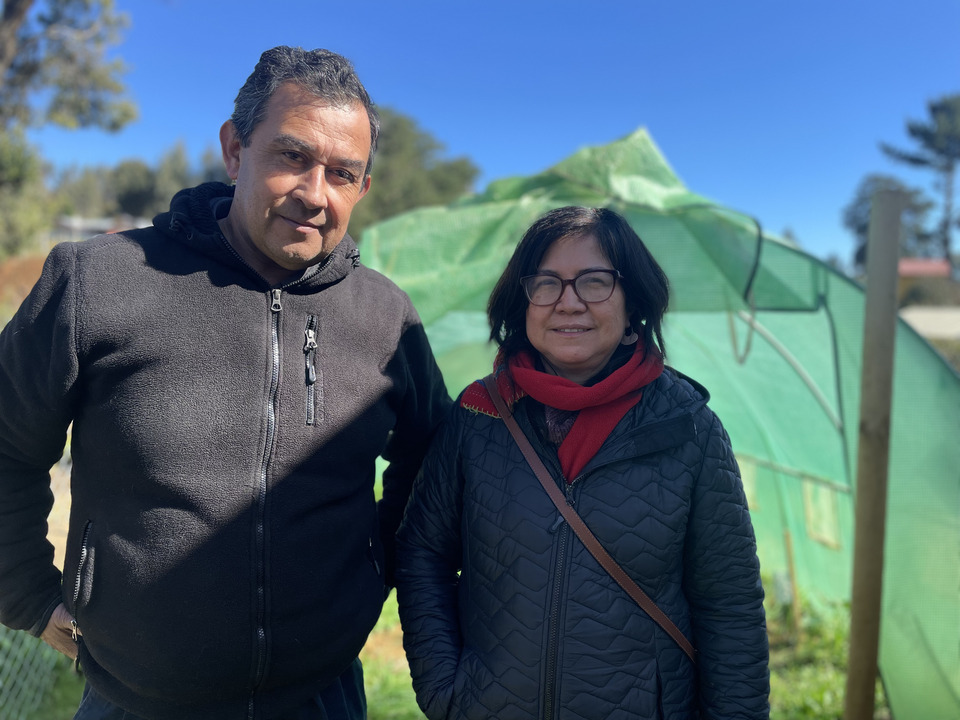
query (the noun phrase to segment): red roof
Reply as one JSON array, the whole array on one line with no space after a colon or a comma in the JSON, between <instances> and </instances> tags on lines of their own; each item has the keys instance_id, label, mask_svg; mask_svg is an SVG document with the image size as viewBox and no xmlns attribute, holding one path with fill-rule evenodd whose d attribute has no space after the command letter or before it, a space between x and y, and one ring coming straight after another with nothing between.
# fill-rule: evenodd
<instances>
[{"instance_id":1,"label":"red roof","mask_svg":"<svg viewBox=\"0 0 960 720\"><path fill-rule=\"evenodd\" d=\"M898 272L900 277L949 277L951 272L950 264L944 259L918 258L900 258L898 266Z\"/></svg>"}]
</instances>

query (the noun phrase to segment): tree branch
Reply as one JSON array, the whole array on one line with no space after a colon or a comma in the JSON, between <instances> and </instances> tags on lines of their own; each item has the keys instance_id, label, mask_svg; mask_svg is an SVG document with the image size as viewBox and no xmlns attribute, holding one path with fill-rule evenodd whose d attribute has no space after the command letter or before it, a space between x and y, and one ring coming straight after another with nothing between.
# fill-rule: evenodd
<instances>
[{"instance_id":1,"label":"tree branch","mask_svg":"<svg viewBox=\"0 0 960 720\"><path fill-rule=\"evenodd\" d=\"M18 47L17 38L19 31L34 0L4 0L3 11L0 17L0 83L5 76L16 56Z\"/></svg>"}]
</instances>

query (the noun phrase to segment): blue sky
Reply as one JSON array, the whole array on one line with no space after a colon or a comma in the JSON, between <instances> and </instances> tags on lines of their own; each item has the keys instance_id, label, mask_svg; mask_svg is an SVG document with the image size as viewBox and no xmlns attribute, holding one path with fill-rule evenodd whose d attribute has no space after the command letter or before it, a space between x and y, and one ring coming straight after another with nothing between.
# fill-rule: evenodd
<instances>
[{"instance_id":1,"label":"blue sky","mask_svg":"<svg viewBox=\"0 0 960 720\"><path fill-rule=\"evenodd\" d=\"M410 115L446 146L448 156L468 155L481 169L478 190L497 178L538 173L587 145L606 144L645 126L677 174L692 191L757 218L771 233L791 228L802 248L820 257L835 254L848 262L853 241L841 223L841 213L865 174L883 171L935 194L932 178L888 161L877 148L880 141L910 148L904 125L908 119L925 120L927 101L960 91L960 0L807 0L801 3L772 0L595 0L580 2L529 0L427 0L344 2L321 0L116 0L117 9L130 17L123 42L112 52L128 65L126 81L141 118L121 132L40 130L30 138L55 166L113 164L135 156L153 164L178 141L194 159L216 144L219 125L231 114L234 96L264 49L280 44L328 48L350 57L375 102Z\"/></svg>"}]
</instances>

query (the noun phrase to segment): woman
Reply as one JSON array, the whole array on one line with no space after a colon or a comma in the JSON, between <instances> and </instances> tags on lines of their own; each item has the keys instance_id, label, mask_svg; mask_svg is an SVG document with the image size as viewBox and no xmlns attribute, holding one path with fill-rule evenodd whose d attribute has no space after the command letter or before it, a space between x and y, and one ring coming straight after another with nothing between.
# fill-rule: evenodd
<instances>
[{"instance_id":1,"label":"woman","mask_svg":"<svg viewBox=\"0 0 960 720\"><path fill-rule=\"evenodd\" d=\"M488 307L492 339L499 344L494 385L569 502L611 556L696 648L695 665L676 641L620 587L585 548L538 481L492 401L489 378L467 387L427 457L399 533L397 590L405 645L419 705L431 720L446 718L546 719L561 718L768 718L768 650L755 539L735 459L726 432L707 405L707 390L663 364L662 318L668 303L668 280L626 220L610 210L567 207L548 212L526 232L493 292Z\"/></svg>"}]
</instances>

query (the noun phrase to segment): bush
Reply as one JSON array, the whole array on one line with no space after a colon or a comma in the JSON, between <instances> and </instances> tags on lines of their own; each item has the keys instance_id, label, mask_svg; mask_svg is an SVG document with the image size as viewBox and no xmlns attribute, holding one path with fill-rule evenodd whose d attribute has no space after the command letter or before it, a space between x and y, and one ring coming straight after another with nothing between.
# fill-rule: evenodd
<instances>
[{"instance_id":1,"label":"bush","mask_svg":"<svg viewBox=\"0 0 960 720\"><path fill-rule=\"evenodd\" d=\"M844 605L815 607L801 599L799 622L794 616L790 604L779 604L768 600L767 609L768 634L770 639L771 703L771 720L843 720L848 652L849 608ZM875 693L875 720L884 720L890 717L882 686L878 680Z\"/></svg>"}]
</instances>

